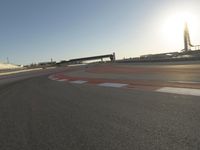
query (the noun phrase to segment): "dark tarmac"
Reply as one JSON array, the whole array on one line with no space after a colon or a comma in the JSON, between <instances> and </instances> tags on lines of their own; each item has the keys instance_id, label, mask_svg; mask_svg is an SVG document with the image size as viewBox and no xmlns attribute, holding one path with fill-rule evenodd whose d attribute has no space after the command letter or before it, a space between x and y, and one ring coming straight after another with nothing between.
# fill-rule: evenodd
<instances>
[{"instance_id":1,"label":"dark tarmac","mask_svg":"<svg viewBox=\"0 0 200 150\"><path fill-rule=\"evenodd\" d=\"M63 71L68 72L66 67L61 69L44 70L33 73L25 73L16 75L12 75L12 78L4 78L0 80L0 149L5 150L91 150L145 150L200 150L200 97L184 95L161 93L157 92L132 89L101 87L93 85L82 84L82 85L65 82L61 82L53 81L48 79L49 75Z\"/></svg>"}]
</instances>

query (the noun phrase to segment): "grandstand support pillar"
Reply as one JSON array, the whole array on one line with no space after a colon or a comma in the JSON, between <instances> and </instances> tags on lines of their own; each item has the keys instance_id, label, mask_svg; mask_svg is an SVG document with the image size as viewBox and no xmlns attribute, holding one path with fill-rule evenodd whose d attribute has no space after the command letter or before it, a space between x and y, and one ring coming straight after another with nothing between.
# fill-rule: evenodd
<instances>
[{"instance_id":1,"label":"grandstand support pillar","mask_svg":"<svg viewBox=\"0 0 200 150\"><path fill-rule=\"evenodd\" d=\"M114 62L116 58L115 59L115 54L114 52L110 58L111 61Z\"/></svg>"}]
</instances>

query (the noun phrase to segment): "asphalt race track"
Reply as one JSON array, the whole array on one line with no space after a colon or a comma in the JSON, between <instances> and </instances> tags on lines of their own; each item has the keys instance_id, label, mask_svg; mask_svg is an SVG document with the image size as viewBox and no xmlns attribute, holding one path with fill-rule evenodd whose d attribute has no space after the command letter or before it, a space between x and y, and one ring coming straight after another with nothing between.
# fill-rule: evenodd
<instances>
[{"instance_id":1,"label":"asphalt race track","mask_svg":"<svg viewBox=\"0 0 200 150\"><path fill-rule=\"evenodd\" d=\"M166 66L131 66L130 64L117 66L104 65L58 68L47 70L42 70L25 73L19 73L14 75L0 76L0 150L200 150L200 96L198 96L200 89L200 76L199 71L200 65ZM163 88L169 88L176 89L174 93L166 90Z\"/></svg>"}]
</instances>

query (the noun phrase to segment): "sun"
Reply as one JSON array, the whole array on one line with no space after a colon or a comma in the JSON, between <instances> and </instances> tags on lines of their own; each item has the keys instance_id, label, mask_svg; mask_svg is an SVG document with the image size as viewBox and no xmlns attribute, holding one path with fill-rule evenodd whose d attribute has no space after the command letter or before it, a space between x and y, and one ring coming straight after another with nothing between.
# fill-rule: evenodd
<instances>
[{"instance_id":1,"label":"sun","mask_svg":"<svg viewBox=\"0 0 200 150\"><path fill-rule=\"evenodd\" d=\"M168 43L170 43L174 45L181 44L182 47L183 39L183 35L185 23L187 23L189 28L189 31L192 38L193 36L193 35L197 33L198 26L197 19L194 14L193 14L189 12L175 12L167 17L166 21L164 23L162 30L164 36Z\"/></svg>"}]
</instances>

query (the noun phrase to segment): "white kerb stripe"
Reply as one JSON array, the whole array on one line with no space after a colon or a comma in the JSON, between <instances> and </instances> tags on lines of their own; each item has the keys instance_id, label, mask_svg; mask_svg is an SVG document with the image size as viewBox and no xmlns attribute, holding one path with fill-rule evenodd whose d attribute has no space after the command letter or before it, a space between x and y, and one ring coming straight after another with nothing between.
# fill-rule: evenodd
<instances>
[{"instance_id":1,"label":"white kerb stripe","mask_svg":"<svg viewBox=\"0 0 200 150\"><path fill-rule=\"evenodd\" d=\"M115 83L102 83L97 85L100 86L111 87L115 87L118 88L127 86L127 84Z\"/></svg>"},{"instance_id":2,"label":"white kerb stripe","mask_svg":"<svg viewBox=\"0 0 200 150\"><path fill-rule=\"evenodd\" d=\"M155 91L159 92L170 93L176 94L189 95L196 96L200 96L200 89L196 89L184 88L180 88L168 87L165 87L161 88Z\"/></svg>"},{"instance_id":3,"label":"white kerb stripe","mask_svg":"<svg viewBox=\"0 0 200 150\"><path fill-rule=\"evenodd\" d=\"M79 80L75 80L77 81L70 81L70 83L81 84L83 84L89 81Z\"/></svg>"},{"instance_id":4,"label":"white kerb stripe","mask_svg":"<svg viewBox=\"0 0 200 150\"><path fill-rule=\"evenodd\" d=\"M68 81L68 79L60 79L56 81L65 82L63 81Z\"/></svg>"},{"instance_id":5,"label":"white kerb stripe","mask_svg":"<svg viewBox=\"0 0 200 150\"><path fill-rule=\"evenodd\" d=\"M168 82L179 83L192 84L200 84L200 82L198 81L170 81Z\"/></svg>"}]
</instances>

